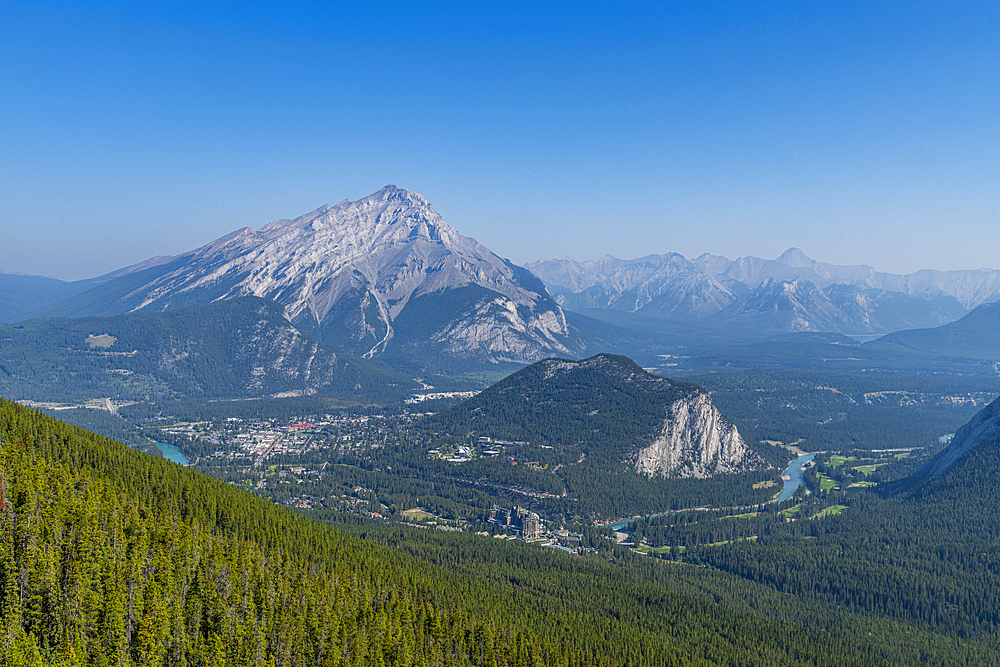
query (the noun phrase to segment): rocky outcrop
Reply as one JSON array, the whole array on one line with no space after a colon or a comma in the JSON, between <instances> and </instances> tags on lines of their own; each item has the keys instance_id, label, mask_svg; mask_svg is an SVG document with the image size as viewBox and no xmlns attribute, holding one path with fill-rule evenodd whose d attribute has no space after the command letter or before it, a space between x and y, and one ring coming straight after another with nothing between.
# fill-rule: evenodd
<instances>
[{"instance_id":1,"label":"rocky outcrop","mask_svg":"<svg viewBox=\"0 0 1000 667\"><path fill-rule=\"evenodd\" d=\"M661 475L703 478L719 474L740 472L768 467L762 458L746 445L735 426L720 413L707 393L696 391L689 395L674 401L667 408L667 413L660 433L651 444L637 453L635 465L636 471L649 476Z\"/></svg>"},{"instance_id":2,"label":"rocky outcrop","mask_svg":"<svg viewBox=\"0 0 1000 667\"><path fill-rule=\"evenodd\" d=\"M1000 397L978 413L967 423L957 430L948 446L918 468L912 476L912 481L919 482L932 480L942 475L948 470L965 454L982 443L997 438L1000 434Z\"/></svg>"}]
</instances>

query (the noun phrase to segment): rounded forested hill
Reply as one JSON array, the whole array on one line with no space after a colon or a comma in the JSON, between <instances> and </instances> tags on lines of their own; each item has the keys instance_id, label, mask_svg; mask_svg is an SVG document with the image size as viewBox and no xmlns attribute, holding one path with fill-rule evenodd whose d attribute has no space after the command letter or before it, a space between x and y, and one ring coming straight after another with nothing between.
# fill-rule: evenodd
<instances>
[{"instance_id":1,"label":"rounded forested hill","mask_svg":"<svg viewBox=\"0 0 1000 667\"><path fill-rule=\"evenodd\" d=\"M696 385L678 382L648 373L626 356L601 354L579 361L549 359L538 362L508 377L454 408L434 416L425 423L427 429L458 435L473 434L494 439L529 442L558 448L572 446L591 456L597 455L617 460L633 452L637 444L649 441L662 427L666 414L666 406L674 401L705 392Z\"/></svg>"}]
</instances>

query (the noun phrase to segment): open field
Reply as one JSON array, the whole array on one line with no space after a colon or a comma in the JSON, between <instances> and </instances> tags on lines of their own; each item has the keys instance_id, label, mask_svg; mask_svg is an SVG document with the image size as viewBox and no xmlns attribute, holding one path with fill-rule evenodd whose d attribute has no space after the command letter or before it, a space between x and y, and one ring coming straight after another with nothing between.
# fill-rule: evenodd
<instances>
[{"instance_id":1,"label":"open field","mask_svg":"<svg viewBox=\"0 0 1000 667\"><path fill-rule=\"evenodd\" d=\"M836 515L842 512L847 509L847 506L841 505L833 505L810 517L812 519L822 518L828 516Z\"/></svg>"},{"instance_id":2,"label":"open field","mask_svg":"<svg viewBox=\"0 0 1000 667\"><path fill-rule=\"evenodd\" d=\"M657 554L670 553L673 547L668 546L664 547L652 547L643 545L645 546L636 547L634 550L642 553L653 553ZM686 546L677 546L678 553L682 553L686 550Z\"/></svg>"},{"instance_id":3,"label":"open field","mask_svg":"<svg viewBox=\"0 0 1000 667\"><path fill-rule=\"evenodd\" d=\"M855 459L855 457L846 457L839 455L832 455L829 463L830 467L839 467L843 465L847 462Z\"/></svg>"},{"instance_id":4,"label":"open field","mask_svg":"<svg viewBox=\"0 0 1000 667\"><path fill-rule=\"evenodd\" d=\"M799 512L800 504L782 511L781 513L786 519L792 517Z\"/></svg>"},{"instance_id":5,"label":"open field","mask_svg":"<svg viewBox=\"0 0 1000 667\"><path fill-rule=\"evenodd\" d=\"M822 474L818 475L820 482L820 491L827 491L839 488L836 481Z\"/></svg>"}]
</instances>

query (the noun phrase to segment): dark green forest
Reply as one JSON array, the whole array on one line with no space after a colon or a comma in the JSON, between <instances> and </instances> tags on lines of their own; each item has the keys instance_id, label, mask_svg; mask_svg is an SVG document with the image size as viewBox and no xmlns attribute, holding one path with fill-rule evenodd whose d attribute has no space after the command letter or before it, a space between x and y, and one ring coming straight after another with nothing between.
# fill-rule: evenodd
<instances>
[{"instance_id":1,"label":"dark green forest","mask_svg":"<svg viewBox=\"0 0 1000 667\"><path fill-rule=\"evenodd\" d=\"M474 536L343 522L352 535L295 514L225 484L19 406L0 402L0 580L2 624L0 664L189 665L432 665L644 665L811 665L986 664L997 655L991 638L972 633L958 642L954 634L793 596L722 571L645 559L607 542L596 555L584 558Z\"/></svg>"}]
</instances>

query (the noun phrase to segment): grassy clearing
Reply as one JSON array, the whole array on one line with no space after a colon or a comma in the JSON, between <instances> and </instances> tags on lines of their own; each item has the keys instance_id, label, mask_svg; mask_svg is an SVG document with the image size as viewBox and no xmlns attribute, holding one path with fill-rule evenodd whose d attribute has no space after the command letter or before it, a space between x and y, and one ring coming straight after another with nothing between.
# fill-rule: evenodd
<instances>
[{"instance_id":1,"label":"grassy clearing","mask_svg":"<svg viewBox=\"0 0 1000 667\"><path fill-rule=\"evenodd\" d=\"M818 475L820 482L820 491L827 491L839 488L839 487L836 481L822 474Z\"/></svg>"},{"instance_id":2,"label":"grassy clearing","mask_svg":"<svg viewBox=\"0 0 1000 667\"><path fill-rule=\"evenodd\" d=\"M839 505L833 505L810 517L812 519L822 518L828 516L836 515L842 512L847 509L847 506Z\"/></svg>"},{"instance_id":3,"label":"grassy clearing","mask_svg":"<svg viewBox=\"0 0 1000 667\"><path fill-rule=\"evenodd\" d=\"M831 467L839 467L843 465L847 462L856 459L856 457L846 457L839 455L833 455L830 460L829 465Z\"/></svg>"},{"instance_id":4,"label":"grassy clearing","mask_svg":"<svg viewBox=\"0 0 1000 667\"><path fill-rule=\"evenodd\" d=\"M800 504L782 511L781 513L786 519L791 518L800 511Z\"/></svg>"},{"instance_id":5,"label":"grassy clearing","mask_svg":"<svg viewBox=\"0 0 1000 667\"><path fill-rule=\"evenodd\" d=\"M411 521L420 521L437 518L434 515L427 512L420 508L414 508L400 512Z\"/></svg>"},{"instance_id":6,"label":"grassy clearing","mask_svg":"<svg viewBox=\"0 0 1000 667\"><path fill-rule=\"evenodd\" d=\"M867 475L871 474L879 465L885 465L883 464L869 464L867 465L855 466L854 469Z\"/></svg>"},{"instance_id":7,"label":"grassy clearing","mask_svg":"<svg viewBox=\"0 0 1000 667\"><path fill-rule=\"evenodd\" d=\"M861 482L857 482L850 484L848 488L867 488L877 486L876 482L863 481Z\"/></svg>"},{"instance_id":8,"label":"grassy clearing","mask_svg":"<svg viewBox=\"0 0 1000 667\"><path fill-rule=\"evenodd\" d=\"M668 546L664 547L652 547L644 545L634 549L642 553L655 553L657 554L670 553L673 547ZM677 546L678 553L682 553L686 550L686 546Z\"/></svg>"},{"instance_id":9,"label":"grassy clearing","mask_svg":"<svg viewBox=\"0 0 1000 667\"><path fill-rule=\"evenodd\" d=\"M752 485L752 489L757 489L766 488L779 485L778 481L770 480L758 482Z\"/></svg>"},{"instance_id":10,"label":"grassy clearing","mask_svg":"<svg viewBox=\"0 0 1000 667\"><path fill-rule=\"evenodd\" d=\"M755 535L753 536L749 536L745 538L738 538L734 540L728 540L711 543L708 543L702 546L719 546L739 541L756 541L759 537Z\"/></svg>"},{"instance_id":11,"label":"grassy clearing","mask_svg":"<svg viewBox=\"0 0 1000 667\"><path fill-rule=\"evenodd\" d=\"M733 515L722 517L720 519L729 519L750 518L758 516L758 512L749 512L751 513L746 513L738 515Z\"/></svg>"}]
</instances>

